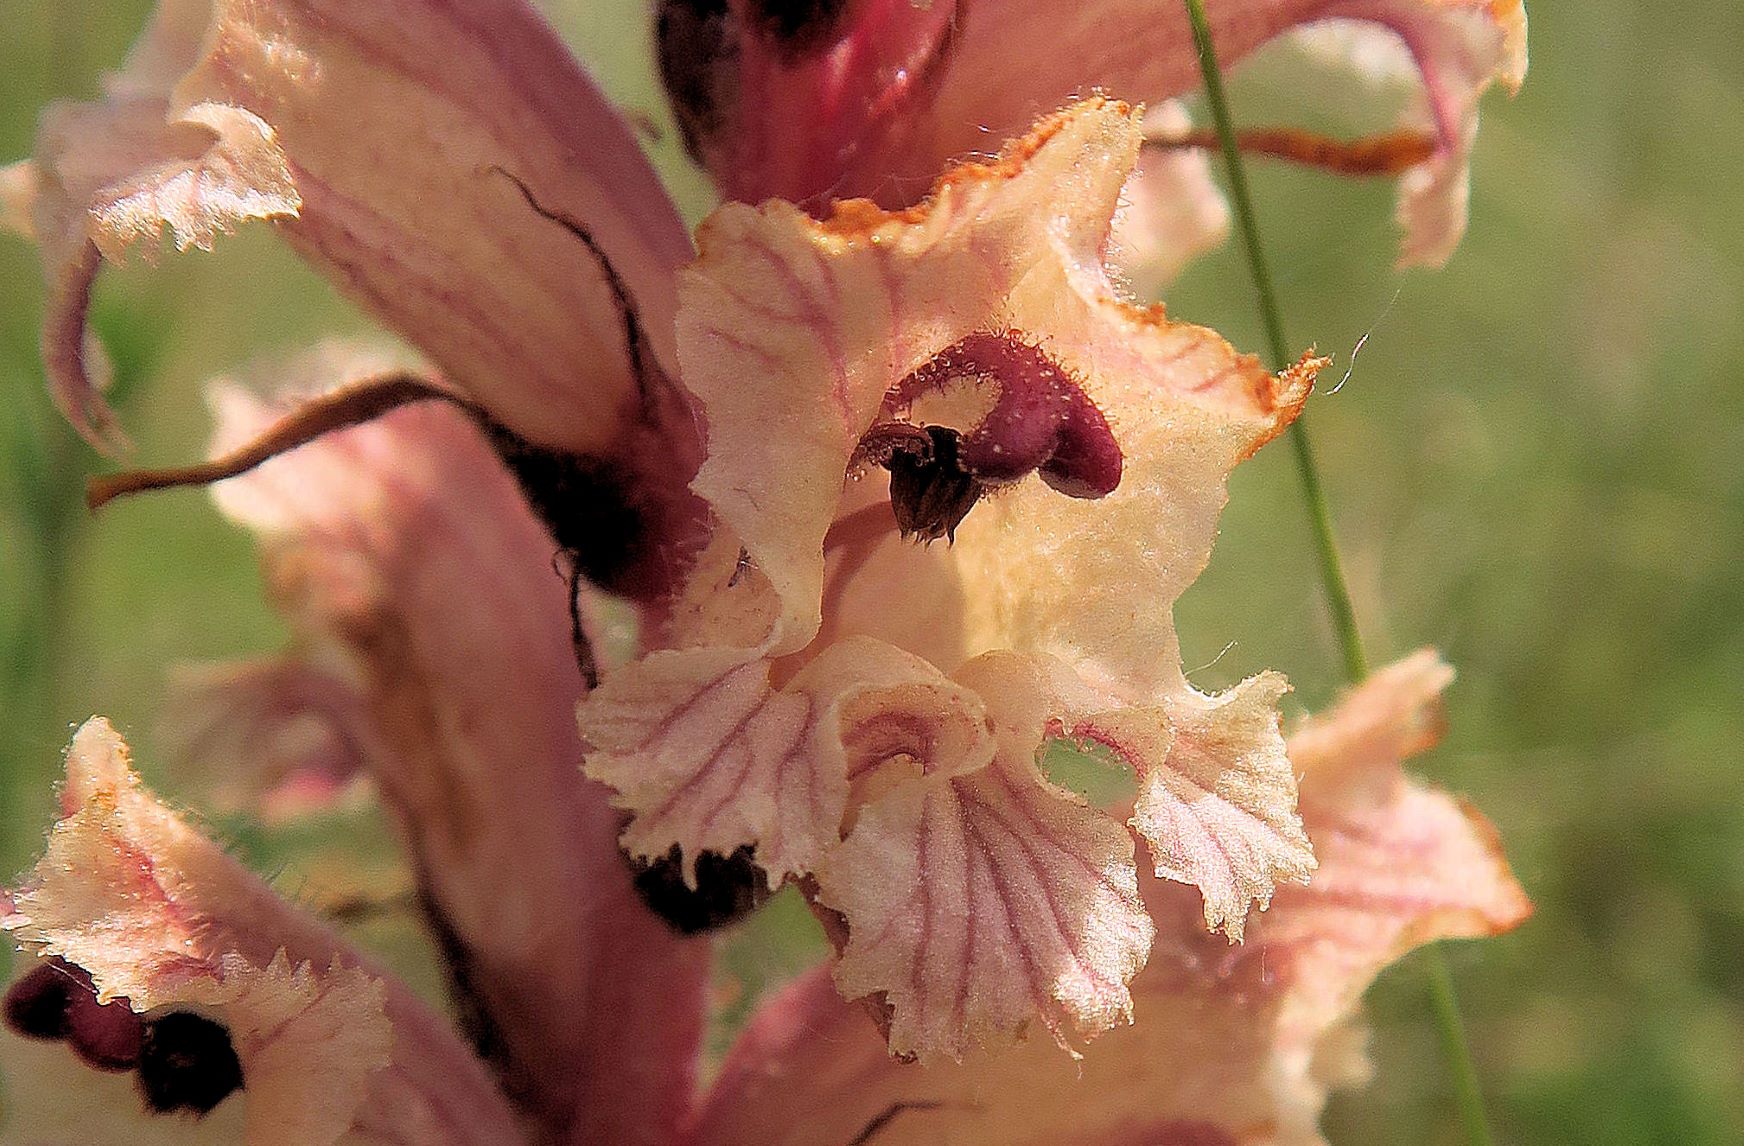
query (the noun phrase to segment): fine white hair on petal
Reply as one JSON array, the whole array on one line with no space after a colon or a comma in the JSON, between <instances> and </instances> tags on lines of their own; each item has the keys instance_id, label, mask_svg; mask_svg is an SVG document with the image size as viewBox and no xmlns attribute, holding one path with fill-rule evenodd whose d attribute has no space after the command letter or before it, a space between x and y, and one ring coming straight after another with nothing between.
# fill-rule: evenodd
<instances>
[{"instance_id":1,"label":"fine white hair on petal","mask_svg":"<svg viewBox=\"0 0 1744 1146\"><path fill-rule=\"evenodd\" d=\"M1124 189L1121 208L1115 217L1112 236L1113 262L1125 274L1133 292L1140 298L1155 298L1192 260L1224 242L1232 219L1227 200L1212 177L1209 153L1202 150L1146 147ZM1147 137L1187 129L1191 121L1179 100L1166 100L1147 110L1144 126Z\"/></svg>"}]
</instances>

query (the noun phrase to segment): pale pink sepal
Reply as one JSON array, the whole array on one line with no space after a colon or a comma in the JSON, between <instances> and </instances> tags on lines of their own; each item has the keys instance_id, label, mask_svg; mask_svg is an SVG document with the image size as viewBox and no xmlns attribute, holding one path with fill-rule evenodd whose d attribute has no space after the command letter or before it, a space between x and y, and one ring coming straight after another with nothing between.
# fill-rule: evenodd
<instances>
[{"instance_id":1,"label":"pale pink sepal","mask_svg":"<svg viewBox=\"0 0 1744 1146\"><path fill-rule=\"evenodd\" d=\"M645 422L688 437L688 415L669 387L674 270L692 254L685 229L626 126L537 13L524 0L401 0L391 3L163 0L125 69L107 79L103 99L49 109L30 174L8 176L6 218L27 195L50 286L43 351L57 399L87 438L113 446L120 436L84 362L84 314L96 270L138 243L150 254L166 226L182 250L256 217L279 220L294 244L351 296L420 349L462 388L525 438L582 452L621 453L629 428ZM542 210L572 219L585 237L538 213L516 181Z\"/></svg>"}]
</instances>

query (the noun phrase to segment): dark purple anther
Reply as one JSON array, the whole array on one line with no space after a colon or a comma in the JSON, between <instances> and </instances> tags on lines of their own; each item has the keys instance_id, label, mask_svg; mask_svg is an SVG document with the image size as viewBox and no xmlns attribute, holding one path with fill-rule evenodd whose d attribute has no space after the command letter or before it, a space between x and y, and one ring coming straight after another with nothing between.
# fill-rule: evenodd
<instances>
[{"instance_id":1,"label":"dark purple anther","mask_svg":"<svg viewBox=\"0 0 1744 1146\"><path fill-rule=\"evenodd\" d=\"M622 853L633 874L633 885L646 906L681 935L695 935L715 931L748 916L769 898L768 875L754 863L751 847L741 847L729 855L704 850L697 857L695 868L696 887L692 888L683 881L680 850L676 847L655 861L638 859Z\"/></svg>"},{"instance_id":2,"label":"dark purple anther","mask_svg":"<svg viewBox=\"0 0 1744 1146\"><path fill-rule=\"evenodd\" d=\"M173 1012L157 1017L145 1025L145 1039L139 1062L138 1082L148 1107L155 1113L187 1112L199 1115L207 1114L244 1083L242 1068L225 1026L193 1012Z\"/></svg>"},{"instance_id":3,"label":"dark purple anther","mask_svg":"<svg viewBox=\"0 0 1744 1146\"><path fill-rule=\"evenodd\" d=\"M892 454L886 464L890 474L890 501L901 535L929 542L944 537L954 541L955 530L982 494L983 485L959 465L959 432L944 426L929 426L925 430L929 445L925 452L899 451Z\"/></svg>"},{"instance_id":4,"label":"dark purple anther","mask_svg":"<svg viewBox=\"0 0 1744 1146\"><path fill-rule=\"evenodd\" d=\"M979 425L962 434L957 459L964 470L989 486L1014 481L1034 471L1054 490L1077 498L1099 498L1119 487L1124 459L1105 417L1073 379L1038 347L1024 342L1017 330L1000 334L981 332L964 337L903 379L892 395L894 405L907 406L925 393L961 379L991 384L998 393L992 408Z\"/></svg>"}]
</instances>

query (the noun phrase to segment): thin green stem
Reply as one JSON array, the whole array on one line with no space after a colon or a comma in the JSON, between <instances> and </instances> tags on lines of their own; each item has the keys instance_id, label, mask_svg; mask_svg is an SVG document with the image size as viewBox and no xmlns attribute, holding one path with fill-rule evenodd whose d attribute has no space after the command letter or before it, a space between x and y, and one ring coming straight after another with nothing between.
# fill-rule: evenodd
<instances>
[{"instance_id":1,"label":"thin green stem","mask_svg":"<svg viewBox=\"0 0 1744 1146\"><path fill-rule=\"evenodd\" d=\"M1353 684L1368 675L1368 663L1344 573L1327 501L1304 417L1299 415L1290 428L1289 435L1319 560L1321 580L1328 602L1348 678ZM1274 364L1281 364L1285 359L1274 357Z\"/></svg>"},{"instance_id":2,"label":"thin green stem","mask_svg":"<svg viewBox=\"0 0 1744 1146\"><path fill-rule=\"evenodd\" d=\"M1227 167L1231 199L1253 277L1272 367L1279 370L1291 360L1269 264L1265 257L1251 195L1209 29L1200 0L1186 0L1199 53L1209 102ZM1304 414L1296 419L1289 431L1319 560L1321 576L1349 679L1354 683L1367 675L1368 666Z\"/></svg>"},{"instance_id":3,"label":"thin green stem","mask_svg":"<svg viewBox=\"0 0 1744 1146\"><path fill-rule=\"evenodd\" d=\"M1422 954L1444 1055L1451 1069L1456 1102L1467 1140L1475 1146L1490 1146L1493 1140L1487 1120L1481 1087L1471 1057L1460 1012L1451 968L1441 944L1428 944Z\"/></svg>"},{"instance_id":4,"label":"thin green stem","mask_svg":"<svg viewBox=\"0 0 1744 1146\"><path fill-rule=\"evenodd\" d=\"M1253 278L1273 369L1280 369L1291 360L1271 272L1264 253L1245 169L1242 161L1203 0L1184 0L1199 56L1208 101L1226 164L1231 201ZM1349 680L1354 683L1367 676L1368 664L1339 555L1330 512L1304 417L1298 417L1289 431L1319 560L1322 585L1331 609ZM1493 1140L1461 1019L1451 972L1440 946L1431 944L1425 953L1429 988L1444 1053L1450 1067L1455 1099L1470 1146L1491 1146Z\"/></svg>"}]
</instances>

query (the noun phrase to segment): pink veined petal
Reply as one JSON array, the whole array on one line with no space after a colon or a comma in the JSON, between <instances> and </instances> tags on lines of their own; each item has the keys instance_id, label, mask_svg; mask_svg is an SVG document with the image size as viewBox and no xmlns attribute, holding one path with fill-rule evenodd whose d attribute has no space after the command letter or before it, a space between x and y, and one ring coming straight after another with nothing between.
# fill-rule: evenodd
<instances>
[{"instance_id":1,"label":"pink veined petal","mask_svg":"<svg viewBox=\"0 0 1744 1146\"><path fill-rule=\"evenodd\" d=\"M752 649L661 650L613 674L581 704L579 716L583 734L593 747L585 763L588 776L611 785L634 816L623 834L623 845L636 856L658 858L678 846L686 880L694 884L696 858L705 850L727 855L749 844L773 888L786 876L807 874L840 839L851 786L894 755L952 761L954 766L980 767L990 751L978 700L905 652L862 638L832 646L779 688L771 682L771 664ZM925 729L920 744L902 734Z\"/></svg>"},{"instance_id":2,"label":"pink veined petal","mask_svg":"<svg viewBox=\"0 0 1744 1146\"><path fill-rule=\"evenodd\" d=\"M278 219L292 243L370 311L421 348L452 380L525 438L579 452L623 454L631 427L657 424L672 450L688 450L689 413L661 373L671 365L672 273L692 252L680 220L624 124L525 0L400 0L384 5L266 0L164 0L126 68L107 82L105 99L50 108L31 175L8 177L8 200L29 195L51 289L43 350L57 398L86 436L113 444L117 432L83 365L83 313L99 263L170 226L179 247L209 246L214 235L251 218ZM573 219L579 235L539 210Z\"/></svg>"},{"instance_id":3,"label":"pink veined petal","mask_svg":"<svg viewBox=\"0 0 1744 1146\"><path fill-rule=\"evenodd\" d=\"M1287 425L1306 398L1318 359L1274 376L1211 333L1123 303L1105 268L1109 224L1141 145L1134 111L1096 98L1046 120L992 164L959 167L924 206L894 215L855 201L821 222L786 204L726 205L701 228L702 256L681 281L680 356L709 421L709 456L694 485L743 547L728 574L725 549L697 573L697 606L683 643L712 649L660 654L623 672L638 714L596 740L614 756L595 766L637 814L625 837L648 854L707 825L721 832L704 847L761 840L773 827L771 780L796 737L795 698L770 691L759 656L803 658L851 635L908 645L949 671L980 652L1009 649L1061 658L1095 699L1072 707L1081 714L1141 708L1153 724L1196 718L1195 700L1180 671L1170 606L1207 562L1229 470ZM1118 487L1098 498L1069 497L1040 481L1021 479L990 494L958 525L955 545L921 552L866 523L882 481L847 481L861 441L906 377L965 339L1013 331L1081 389L1125 456ZM1291 810L1294 783L1270 714L1270 756L1212 725L1181 746L1198 754L1190 766L1146 756L1148 776L1196 776L1218 802L1193 820L1194 792L1174 796L1181 823L1152 829L1169 871L1207 886L1210 917L1237 932L1248 902L1312 865ZM707 761L658 752L655 769L640 764L657 730L662 745L700 746ZM720 722L729 739L671 732L671 716ZM939 601L955 608L917 637L914 617L939 614ZM778 614L732 600L774 594ZM692 778L705 778L708 795L674 796ZM1220 869L1211 861L1220 845L1244 850ZM831 835L820 823L801 855ZM677 810L687 818L681 825L653 823ZM765 619L755 644L746 617ZM797 875L807 860L782 861Z\"/></svg>"},{"instance_id":4,"label":"pink veined petal","mask_svg":"<svg viewBox=\"0 0 1744 1146\"><path fill-rule=\"evenodd\" d=\"M337 666L322 666L289 656L248 661L181 665L172 670L160 735L176 768L212 807L224 810L258 809L271 818L319 809L345 794L382 752L360 688Z\"/></svg>"},{"instance_id":5,"label":"pink veined petal","mask_svg":"<svg viewBox=\"0 0 1744 1146\"><path fill-rule=\"evenodd\" d=\"M44 856L0 914L0 926L26 948L88 971L100 1004L124 998L132 1011L155 1019L170 1011L192 1011L220 1024L241 1066L243 1090L217 1109L222 1122L252 1146L331 1143L346 1135L432 1142L499 1143L520 1138L508 1107L483 1070L436 1016L316 923L277 899L262 882L146 792L131 767L126 746L104 719L94 718L80 729L68 754L60 814ZM84 1097L115 1104L114 1088L90 1087L70 1048L20 1050L14 1031L4 1037L8 1068L48 1072L31 1078L12 1077L13 1134L77 1135L100 1128L70 1130L91 1113L60 1108ZM157 1119L137 1099L128 1119L101 1126L100 1137L62 1140L132 1142L132 1128ZM72 1090L55 1088L53 1078L72 1078Z\"/></svg>"},{"instance_id":6,"label":"pink veined petal","mask_svg":"<svg viewBox=\"0 0 1744 1146\"><path fill-rule=\"evenodd\" d=\"M461 1011L511 1096L552 1141L661 1142L682 1115L701 1029L707 945L679 939L642 905L617 847L620 819L603 788L584 779L573 711L584 690L571 640L566 581L552 565L553 544L469 419L443 403L422 403L309 445L216 488L220 506L260 534L269 580L303 646L345 662L359 681L379 752L368 759L372 776L400 824L425 909L445 955ZM221 438L249 437L273 417L273 407L233 389L220 402Z\"/></svg>"},{"instance_id":7,"label":"pink veined petal","mask_svg":"<svg viewBox=\"0 0 1744 1146\"><path fill-rule=\"evenodd\" d=\"M822 209L829 198L865 195L890 208L913 204L948 162L977 153L1068 101L1098 89L1129 100L1158 101L1190 92L1201 83L1197 58L1181 4L1166 0L1100 0L1063 7L1013 0L941 0L907 14L893 15L894 3L845 6L812 20L801 35L776 35L750 15L751 3L731 3L704 35L680 36L682 3L666 4L663 71L693 148L730 198L752 201L775 195ZM1526 69L1525 16L1520 0L1227 0L1207 6L1224 66L1294 27L1332 18L1375 21L1409 42L1436 115L1441 150L1401 188L1407 262L1440 261L1463 228L1465 167L1478 97L1493 83L1517 89Z\"/></svg>"},{"instance_id":8,"label":"pink veined petal","mask_svg":"<svg viewBox=\"0 0 1744 1146\"><path fill-rule=\"evenodd\" d=\"M990 766L910 777L867 805L844 843L827 855L817 870L818 901L843 915L848 938L833 977L845 999L870 997L884 1014L891 1054L926 1063L1008 1043L1040 1025L1066 1050L1132 1018L1127 983L1142 965L1154 930L1138 896L1131 837L1118 822L1044 779L1034 760L1042 738L1045 697L1020 658L992 656L968 665L958 676L988 700L999 748Z\"/></svg>"},{"instance_id":9,"label":"pink veined petal","mask_svg":"<svg viewBox=\"0 0 1744 1146\"><path fill-rule=\"evenodd\" d=\"M1315 857L1296 810L1296 774L1279 727L1277 702L1288 687L1280 676L1269 673L1249 679L1225 693L1209 698L1187 688L1160 709L1131 708L1090 715L1071 728L1072 736L1104 744L1125 759L1138 777L1138 791L1131 825L1149 843L1156 874L1200 888L1206 927L1225 930L1231 942L1240 942L1250 902L1265 910L1277 884L1307 882L1315 867Z\"/></svg>"},{"instance_id":10,"label":"pink veined petal","mask_svg":"<svg viewBox=\"0 0 1744 1146\"><path fill-rule=\"evenodd\" d=\"M705 849L726 855L754 841L758 860L774 885L788 872L806 870L824 846L833 840L846 803L847 781L840 746L821 734L821 717L810 696L771 687L768 663L750 649L660 651L614 674L584 702L579 714L583 736L592 747L587 756L586 774L618 791L618 803L634 813L621 841L630 854L652 860L680 847L685 881L694 888L696 860Z\"/></svg>"},{"instance_id":11,"label":"pink veined petal","mask_svg":"<svg viewBox=\"0 0 1744 1146\"><path fill-rule=\"evenodd\" d=\"M1434 696L1446 676L1434 658L1417 657L1372 678L1329 716L1305 729L1302 803L1323 866L1310 887L1283 889L1240 948L1229 948L1198 928L1199 906L1188 889L1141 877L1141 890L1160 928L1147 966L1131 983L1135 1021L1090 1044L1077 1064L1034 1042L999 1054L917 1070L894 1061L854 1008L839 1001L824 970L806 976L760 1008L728 1057L687 1138L695 1146L760 1143L850 1142L872 1130L896 1140L1020 1146L1061 1143L1321 1144L1317 1124L1329 1087L1357 1084L1364 1074L1355 1008L1366 985L1389 963L1416 945L1439 938L1498 934L1520 924L1530 909L1483 820L1445 795L1404 778L1397 749L1421 750L1432 740Z\"/></svg>"}]
</instances>

